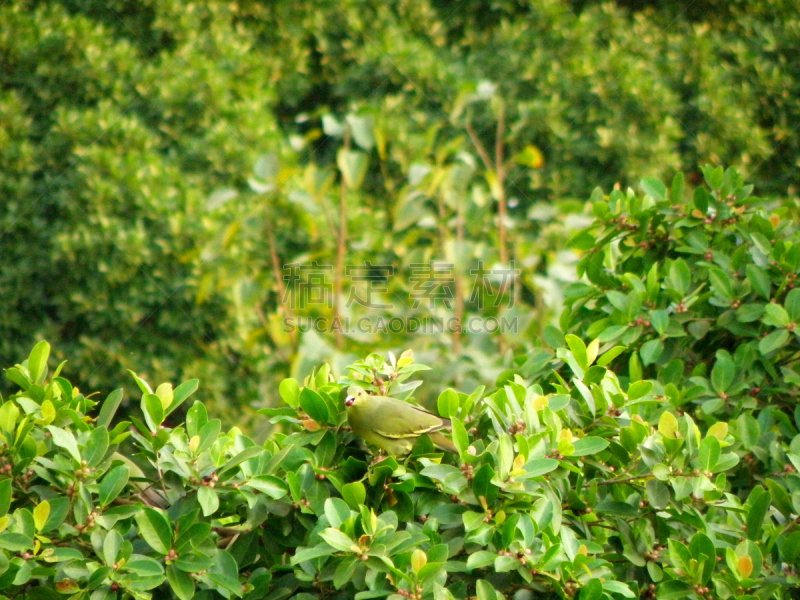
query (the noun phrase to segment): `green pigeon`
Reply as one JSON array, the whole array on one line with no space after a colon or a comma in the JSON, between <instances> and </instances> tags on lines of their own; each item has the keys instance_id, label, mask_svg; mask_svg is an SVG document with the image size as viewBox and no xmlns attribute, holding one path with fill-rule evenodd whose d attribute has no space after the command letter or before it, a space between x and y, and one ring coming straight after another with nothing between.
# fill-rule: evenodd
<instances>
[{"instance_id":1,"label":"green pigeon","mask_svg":"<svg viewBox=\"0 0 800 600\"><path fill-rule=\"evenodd\" d=\"M371 395L359 386L350 386L345 403L349 423L354 433L369 444L379 447L391 455L404 455L409 453L420 436L427 434L436 447L447 452L458 453L452 441L439 431L452 429L450 420L435 415L419 407L391 397Z\"/></svg>"}]
</instances>

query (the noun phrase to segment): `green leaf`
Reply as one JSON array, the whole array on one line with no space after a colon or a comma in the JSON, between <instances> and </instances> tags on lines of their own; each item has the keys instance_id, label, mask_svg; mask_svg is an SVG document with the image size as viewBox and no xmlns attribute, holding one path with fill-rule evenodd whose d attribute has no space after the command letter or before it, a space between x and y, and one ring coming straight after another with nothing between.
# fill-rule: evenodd
<instances>
[{"instance_id":1,"label":"green leaf","mask_svg":"<svg viewBox=\"0 0 800 600\"><path fill-rule=\"evenodd\" d=\"M293 408L298 408L299 404L300 388L298 382L294 379L284 379L279 386L279 393L284 402Z\"/></svg>"},{"instance_id":2,"label":"green leaf","mask_svg":"<svg viewBox=\"0 0 800 600\"><path fill-rule=\"evenodd\" d=\"M730 355L727 351L717 351L717 357L711 375L711 382L715 391L719 393L724 393L729 389L734 380L735 374L735 367L732 359Z\"/></svg>"},{"instance_id":3,"label":"green leaf","mask_svg":"<svg viewBox=\"0 0 800 600\"><path fill-rule=\"evenodd\" d=\"M438 399L438 407L439 415L446 418L450 418L457 416L460 404L458 394L450 388L441 393Z\"/></svg>"},{"instance_id":4,"label":"green leaf","mask_svg":"<svg viewBox=\"0 0 800 600\"><path fill-rule=\"evenodd\" d=\"M473 531L479 528L483 524L486 517L485 513L480 513L472 511L466 511L461 515L464 527L467 532Z\"/></svg>"},{"instance_id":5,"label":"green leaf","mask_svg":"<svg viewBox=\"0 0 800 600\"><path fill-rule=\"evenodd\" d=\"M337 550L349 552L358 552L358 547L353 540L344 533L335 528L330 527L320 532L319 536L332 547Z\"/></svg>"},{"instance_id":6,"label":"green leaf","mask_svg":"<svg viewBox=\"0 0 800 600\"><path fill-rule=\"evenodd\" d=\"M162 423L165 417L162 403L160 398L154 394L144 394L142 398L142 409L149 427L151 431L155 432Z\"/></svg>"},{"instance_id":7,"label":"green leaf","mask_svg":"<svg viewBox=\"0 0 800 600\"><path fill-rule=\"evenodd\" d=\"M708 269L708 274L711 287L717 295L729 301L733 301L735 298L731 282L731 278L729 274L724 272L718 268L712 267Z\"/></svg>"},{"instance_id":8,"label":"green leaf","mask_svg":"<svg viewBox=\"0 0 800 600\"><path fill-rule=\"evenodd\" d=\"M99 415L98 415L96 423L99 426L109 427L118 408L123 398L123 389L116 389L108 395L102 403Z\"/></svg>"},{"instance_id":9,"label":"green leaf","mask_svg":"<svg viewBox=\"0 0 800 600\"><path fill-rule=\"evenodd\" d=\"M658 586L657 597L659 600L664 599L668 600L679 599L685 599L691 597L693 590L689 583L679 580L668 580Z\"/></svg>"},{"instance_id":10,"label":"green leaf","mask_svg":"<svg viewBox=\"0 0 800 600\"><path fill-rule=\"evenodd\" d=\"M103 542L103 558L107 566L113 566L117 561L123 541L122 536L115 530L110 530L105 536Z\"/></svg>"},{"instance_id":11,"label":"green leaf","mask_svg":"<svg viewBox=\"0 0 800 600\"><path fill-rule=\"evenodd\" d=\"M790 535L786 536L780 551L786 562L790 563L794 563L800 554L800 531L796 531Z\"/></svg>"},{"instance_id":12,"label":"green leaf","mask_svg":"<svg viewBox=\"0 0 800 600\"><path fill-rule=\"evenodd\" d=\"M48 342L42 340L35 345L28 358L28 369L30 376L31 383L41 383L45 377L47 364L50 352L50 346Z\"/></svg>"},{"instance_id":13,"label":"green leaf","mask_svg":"<svg viewBox=\"0 0 800 600\"><path fill-rule=\"evenodd\" d=\"M308 414L310 418L319 423L327 423L330 415L327 405L322 397L316 392L307 387L301 391L299 398L299 403L303 410Z\"/></svg>"},{"instance_id":14,"label":"green leaf","mask_svg":"<svg viewBox=\"0 0 800 600\"><path fill-rule=\"evenodd\" d=\"M787 295L784 301L784 306L792 322L796 323L800 323L800 288L793 288Z\"/></svg>"},{"instance_id":15,"label":"green leaf","mask_svg":"<svg viewBox=\"0 0 800 600\"><path fill-rule=\"evenodd\" d=\"M93 468L100 464L109 448L109 435L106 426L98 426L91 433L84 447L83 452L88 467Z\"/></svg>"},{"instance_id":16,"label":"green leaf","mask_svg":"<svg viewBox=\"0 0 800 600\"><path fill-rule=\"evenodd\" d=\"M498 600L498 595L497 593L489 582L485 580L478 580L476 586L477 600Z\"/></svg>"},{"instance_id":17,"label":"green leaf","mask_svg":"<svg viewBox=\"0 0 800 600\"><path fill-rule=\"evenodd\" d=\"M762 355L766 356L786 345L789 339L789 332L785 329L777 329L759 341L758 347L759 351Z\"/></svg>"},{"instance_id":18,"label":"green leaf","mask_svg":"<svg viewBox=\"0 0 800 600\"><path fill-rule=\"evenodd\" d=\"M32 538L23 534L5 531L5 532L0 533L0 548L14 552L26 551L32 548L34 543Z\"/></svg>"},{"instance_id":19,"label":"green leaf","mask_svg":"<svg viewBox=\"0 0 800 600\"><path fill-rule=\"evenodd\" d=\"M118 465L106 473L100 483L98 494L98 501L102 507L108 506L120 493L124 489L128 482L129 478L129 468L125 465Z\"/></svg>"},{"instance_id":20,"label":"green leaf","mask_svg":"<svg viewBox=\"0 0 800 600\"><path fill-rule=\"evenodd\" d=\"M664 344L660 338L655 338L644 343L639 350L643 365L646 366L656 363L663 352Z\"/></svg>"},{"instance_id":21,"label":"green leaf","mask_svg":"<svg viewBox=\"0 0 800 600\"><path fill-rule=\"evenodd\" d=\"M646 177L641 180L640 184L644 192L655 200L660 201L664 200L666 198L667 190L665 185L658 179L650 177Z\"/></svg>"},{"instance_id":22,"label":"green leaf","mask_svg":"<svg viewBox=\"0 0 800 600\"><path fill-rule=\"evenodd\" d=\"M565 334L565 340L578 364L583 371L588 370L588 359L586 347L583 341L573 334Z\"/></svg>"},{"instance_id":23,"label":"green leaf","mask_svg":"<svg viewBox=\"0 0 800 600\"><path fill-rule=\"evenodd\" d=\"M200 486L197 491L197 498L202 510L204 516L209 516L215 513L219 507L219 499L216 491L208 486Z\"/></svg>"},{"instance_id":24,"label":"green leaf","mask_svg":"<svg viewBox=\"0 0 800 600\"><path fill-rule=\"evenodd\" d=\"M764 314L765 304L751 303L749 304L744 304L740 305L736 312L736 317L739 322L744 323L749 323L761 319Z\"/></svg>"},{"instance_id":25,"label":"green leaf","mask_svg":"<svg viewBox=\"0 0 800 600\"><path fill-rule=\"evenodd\" d=\"M350 509L346 502L339 498L329 498L325 501L324 508L324 512L331 527L338 528L350 518Z\"/></svg>"},{"instance_id":26,"label":"green leaf","mask_svg":"<svg viewBox=\"0 0 800 600\"><path fill-rule=\"evenodd\" d=\"M455 418L451 421L452 431L452 439L460 456L463 456L465 452L467 452L469 445L469 440L467 431L465 427L459 419Z\"/></svg>"},{"instance_id":27,"label":"green leaf","mask_svg":"<svg viewBox=\"0 0 800 600\"><path fill-rule=\"evenodd\" d=\"M352 482L342 486L341 493L342 497L349 506L351 508L357 511L364 505L366 498L366 490L364 486L361 482Z\"/></svg>"},{"instance_id":28,"label":"green leaf","mask_svg":"<svg viewBox=\"0 0 800 600\"><path fill-rule=\"evenodd\" d=\"M174 565L167 565L166 572L166 577L171 589L180 600L193 600L195 593L195 585L192 577L188 574L180 570Z\"/></svg>"},{"instance_id":29,"label":"green leaf","mask_svg":"<svg viewBox=\"0 0 800 600\"><path fill-rule=\"evenodd\" d=\"M607 448L609 444L608 440L598 437L585 437L573 441L574 452L570 456L578 457L596 454Z\"/></svg>"},{"instance_id":30,"label":"green leaf","mask_svg":"<svg viewBox=\"0 0 800 600\"><path fill-rule=\"evenodd\" d=\"M16 429L16 422L20 414L20 410L13 401L4 402L0 408L0 429L13 434Z\"/></svg>"},{"instance_id":31,"label":"green leaf","mask_svg":"<svg viewBox=\"0 0 800 600\"><path fill-rule=\"evenodd\" d=\"M707 165L701 168L705 180L709 187L715 190L720 189L723 181L724 170L721 166L713 168L709 165Z\"/></svg>"},{"instance_id":32,"label":"green leaf","mask_svg":"<svg viewBox=\"0 0 800 600\"><path fill-rule=\"evenodd\" d=\"M628 399L631 401L637 400L649 394L653 390L653 385L652 381L642 380L631 384L628 389Z\"/></svg>"},{"instance_id":33,"label":"green leaf","mask_svg":"<svg viewBox=\"0 0 800 600\"><path fill-rule=\"evenodd\" d=\"M175 410L190 396L199 388L199 379L192 379L191 380L184 382L174 389L172 402L169 405L164 413L165 417L172 413Z\"/></svg>"},{"instance_id":34,"label":"green leaf","mask_svg":"<svg viewBox=\"0 0 800 600\"><path fill-rule=\"evenodd\" d=\"M597 365L604 367L611 363L614 359L624 352L625 352L627 348L623 346L615 346L601 355L601 356L597 361Z\"/></svg>"},{"instance_id":35,"label":"green leaf","mask_svg":"<svg viewBox=\"0 0 800 600\"><path fill-rule=\"evenodd\" d=\"M691 280L691 273L688 266L683 259L677 259L671 263L665 283L668 288L677 291L681 296L685 295L689 287Z\"/></svg>"},{"instance_id":36,"label":"green leaf","mask_svg":"<svg viewBox=\"0 0 800 600\"><path fill-rule=\"evenodd\" d=\"M656 479L647 480L646 489L648 500L653 507L659 510L665 509L669 505L670 497L670 493L669 488L664 481Z\"/></svg>"},{"instance_id":37,"label":"green leaf","mask_svg":"<svg viewBox=\"0 0 800 600\"><path fill-rule=\"evenodd\" d=\"M137 384L143 394L152 394L153 391L147 382L140 378L137 374L130 370L128 370L129 374L133 377Z\"/></svg>"},{"instance_id":38,"label":"green leaf","mask_svg":"<svg viewBox=\"0 0 800 600\"><path fill-rule=\"evenodd\" d=\"M773 503L783 516L788 518L793 513L793 508L791 498L785 488L778 482L772 479L766 479L765 482L772 498Z\"/></svg>"},{"instance_id":39,"label":"green leaf","mask_svg":"<svg viewBox=\"0 0 800 600\"><path fill-rule=\"evenodd\" d=\"M719 461L720 453L720 442L715 436L707 435L703 440L699 448L698 461L700 469L706 471L713 471Z\"/></svg>"},{"instance_id":40,"label":"green leaf","mask_svg":"<svg viewBox=\"0 0 800 600\"><path fill-rule=\"evenodd\" d=\"M753 264L749 264L745 267L747 279L750 281L752 287L760 296L766 300L770 300L771 294L771 282L768 273L763 269Z\"/></svg>"},{"instance_id":41,"label":"green leaf","mask_svg":"<svg viewBox=\"0 0 800 600\"><path fill-rule=\"evenodd\" d=\"M523 468L526 474L525 476L529 478L537 477L551 472L557 468L560 464L558 460L547 458L541 459L534 459L525 464Z\"/></svg>"},{"instance_id":42,"label":"green leaf","mask_svg":"<svg viewBox=\"0 0 800 600\"><path fill-rule=\"evenodd\" d=\"M368 116L360 116L349 114L346 119L351 131L353 139L358 146L368 151L372 149L375 145L374 126L373 119Z\"/></svg>"},{"instance_id":43,"label":"green leaf","mask_svg":"<svg viewBox=\"0 0 800 600\"><path fill-rule=\"evenodd\" d=\"M483 550L479 550L479 551L471 553L468 557L466 564L468 569L477 569L486 567L494 563L494 562L498 556L496 553Z\"/></svg>"},{"instance_id":44,"label":"green leaf","mask_svg":"<svg viewBox=\"0 0 800 600\"><path fill-rule=\"evenodd\" d=\"M9 477L4 479L0 480L0 517L5 516L8 512L12 498L12 481Z\"/></svg>"},{"instance_id":45,"label":"green leaf","mask_svg":"<svg viewBox=\"0 0 800 600\"><path fill-rule=\"evenodd\" d=\"M51 434L53 443L57 446L64 449L80 464L81 458L76 439L73 434L68 431L55 426L47 426L46 428Z\"/></svg>"},{"instance_id":46,"label":"green leaf","mask_svg":"<svg viewBox=\"0 0 800 600\"><path fill-rule=\"evenodd\" d=\"M218 476L248 461L260 456L264 453L264 449L260 446L254 445L246 448L245 449L229 459L218 471Z\"/></svg>"},{"instance_id":47,"label":"green leaf","mask_svg":"<svg viewBox=\"0 0 800 600\"><path fill-rule=\"evenodd\" d=\"M200 439L200 442L195 453L199 454L210 448L219 437L221 429L221 421L218 419L214 419L205 423L197 434Z\"/></svg>"},{"instance_id":48,"label":"green leaf","mask_svg":"<svg viewBox=\"0 0 800 600\"><path fill-rule=\"evenodd\" d=\"M786 327L791 321L791 320L787 312L780 304L769 303L764 306L765 315L762 319L763 323L769 326L778 327Z\"/></svg>"},{"instance_id":49,"label":"green leaf","mask_svg":"<svg viewBox=\"0 0 800 600\"><path fill-rule=\"evenodd\" d=\"M770 506L771 496L762 486L756 485L752 490L745 505L748 510L746 522L746 533L749 540L756 541L760 539L761 531L765 517Z\"/></svg>"},{"instance_id":50,"label":"green leaf","mask_svg":"<svg viewBox=\"0 0 800 600\"><path fill-rule=\"evenodd\" d=\"M167 555L171 547L172 541L172 532L169 522L166 517L156 510L146 506L135 518L140 535L151 548L162 555Z\"/></svg>"},{"instance_id":51,"label":"green leaf","mask_svg":"<svg viewBox=\"0 0 800 600\"><path fill-rule=\"evenodd\" d=\"M602 584L603 589L613 594L618 594L628 598L633 598L637 597L627 584L618 581L608 580L604 580Z\"/></svg>"},{"instance_id":52,"label":"green leaf","mask_svg":"<svg viewBox=\"0 0 800 600\"><path fill-rule=\"evenodd\" d=\"M288 492L288 488L285 482L277 477L268 475L266 476L260 476L253 478L247 482L247 485L269 496L274 499L279 499L285 496Z\"/></svg>"},{"instance_id":53,"label":"green leaf","mask_svg":"<svg viewBox=\"0 0 800 600\"><path fill-rule=\"evenodd\" d=\"M187 433L190 438L196 435L200 435L201 431L208 422L209 422L207 412L204 405L196 400L187 412L186 421L186 427Z\"/></svg>"},{"instance_id":54,"label":"green leaf","mask_svg":"<svg viewBox=\"0 0 800 600\"><path fill-rule=\"evenodd\" d=\"M581 588L579 596L578 595L579 600L600 600L603 596L603 587L601 581L596 578L592 578Z\"/></svg>"},{"instance_id":55,"label":"green leaf","mask_svg":"<svg viewBox=\"0 0 800 600\"><path fill-rule=\"evenodd\" d=\"M343 178L347 186L351 189L356 190L360 188L362 184L367 170L368 162L368 158L365 152L350 150L343 148L337 153L337 164L341 172Z\"/></svg>"},{"instance_id":56,"label":"green leaf","mask_svg":"<svg viewBox=\"0 0 800 600\"><path fill-rule=\"evenodd\" d=\"M343 587L351 580L360 561L358 557L354 556L349 556L340 561L334 573L333 582L334 587L338 589Z\"/></svg>"}]
</instances>

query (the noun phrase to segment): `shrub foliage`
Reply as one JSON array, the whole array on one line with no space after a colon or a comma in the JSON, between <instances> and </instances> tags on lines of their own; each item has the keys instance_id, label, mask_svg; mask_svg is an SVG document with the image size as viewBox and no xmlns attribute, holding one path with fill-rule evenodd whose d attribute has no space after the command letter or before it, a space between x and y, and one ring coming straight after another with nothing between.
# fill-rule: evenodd
<instances>
[{"instance_id":1,"label":"shrub foliage","mask_svg":"<svg viewBox=\"0 0 800 600\"><path fill-rule=\"evenodd\" d=\"M0 406L3 472L0 482L0 586L9 598L24 592L29 598L181 598L429 598L574 597L588 598L675 597L779 597L785 584L796 582L795 568L800 557L800 493L789 471L766 477L751 467L757 447L778 464L789 450L786 441L794 426L773 410L706 427L687 414L677 414L648 380L622 386L610 366L613 354L570 335L552 362L567 361L573 376L544 387L516 376L488 395L482 387L467 394L448 389L439 396L438 413L452 418L457 457L441 456L423 439L408 459L387 458L374 464L346 426L342 386L354 381L405 398L420 383L409 379L423 368L409 356L370 356L350 367L348 376L337 384L324 366L302 383L286 379L279 390L286 406L264 411L284 428L261 446L235 428L227 432L195 401L183 423L168 425L170 414L196 390L197 381L152 389L140 378L142 417L111 425L121 390L99 402L83 394L57 373L46 378L47 344L39 343L26 362L7 371L23 388Z\"/></svg>"},{"instance_id":2,"label":"shrub foliage","mask_svg":"<svg viewBox=\"0 0 800 600\"><path fill-rule=\"evenodd\" d=\"M324 364L303 380L285 379L278 388L281 405L261 410L262 427L271 424L271 436L260 444L236 427L226 432L200 401L188 402L199 381L153 387L134 374L141 396L137 414L114 419L124 393L118 389L103 400L83 393L56 370L48 374L49 344L40 341L26 360L4 372L18 390L0 405L0 589L7 597L92 599L119 598L244 598L250 600L333 598L493 599L545 597L589 600L632 598L750 599L784 598L797 583L800 560L800 415L796 400L800 292L795 288L800 248L790 211L754 197L735 171L704 169L707 184L685 200L680 176L669 189L657 179L642 180L643 193L597 190L591 199L596 222L573 238L572 245L585 253L579 268L586 281L570 288L561 331L547 329L544 342L518 357L490 388L440 391L434 411L451 419L457 455L441 454L423 437L409 457L376 460L348 428L343 400L350 384L403 399L421 396L419 374L434 375L408 351L400 356L373 354L346 367L338 380Z\"/></svg>"}]
</instances>

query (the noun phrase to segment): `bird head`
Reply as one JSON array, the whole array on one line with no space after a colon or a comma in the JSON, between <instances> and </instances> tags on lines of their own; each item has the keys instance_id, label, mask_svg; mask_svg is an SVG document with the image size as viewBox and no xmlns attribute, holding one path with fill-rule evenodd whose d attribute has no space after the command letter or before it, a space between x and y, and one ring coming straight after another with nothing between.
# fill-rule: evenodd
<instances>
[{"instance_id":1,"label":"bird head","mask_svg":"<svg viewBox=\"0 0 800 600\"><path fill-rule=\"evenodd\" d=\"M348 389L348 395L345 401L345 405L348 409L360 401L367 396L366 391L362 388L358 386L350 386Z\"/></svg>"}]
</instances>

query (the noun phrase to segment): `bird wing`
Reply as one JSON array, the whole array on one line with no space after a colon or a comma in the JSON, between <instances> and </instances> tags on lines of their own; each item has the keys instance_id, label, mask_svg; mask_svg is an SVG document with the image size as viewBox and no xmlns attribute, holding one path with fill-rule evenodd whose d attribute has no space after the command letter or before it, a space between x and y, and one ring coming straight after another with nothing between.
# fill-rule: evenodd
<instances>
[{"instance_id":1,"label":"bird wing","mask_svg":"<svg viewBox=\"0 0 800 600\"><path fill-rule=\"evenodd\" d=\"M369 399L376 404L375 421L372 426L374 432L384 437L392 439L411 438L450 427L450 421L437 416L421 408L397 399L387 397L375 396Z\"/></svg>"}]
</instances>

